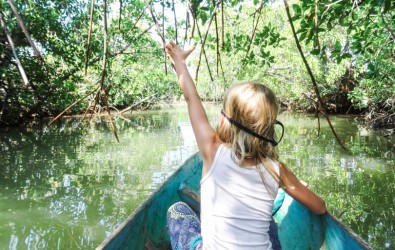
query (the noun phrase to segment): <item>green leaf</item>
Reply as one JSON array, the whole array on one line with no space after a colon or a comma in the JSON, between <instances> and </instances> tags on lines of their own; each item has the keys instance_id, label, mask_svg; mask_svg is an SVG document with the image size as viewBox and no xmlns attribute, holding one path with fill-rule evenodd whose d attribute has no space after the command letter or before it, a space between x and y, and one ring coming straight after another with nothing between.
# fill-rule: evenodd
<instances>
[{"instance_id":1,"label":"green leaf","mask_svg":"<svg viewBox=\"0 0 395 250\"><path fill-rule=\"evenodd\" d=\"M333 9L337 9L345 7L341 4L339 3L336 4L335 3L332 7Z\"/></svg>"},{"instance_id":2,"label":"green leaf","mask_svg":"<svg viewBox=\"0 0 395 250\"><path fill-rule=\"evenodd\" d=\"M348 21L346 16L342 16L341 18L340 16L339 23L342 27L343 26L348 26Z\"/></svg>"},{"instance_id":3,"label":"green leaf","mask_svg":"<svg viewBox=\"0 0 395 250\"><path fill-rule=\"evenodd\" d=\"M301 7L299 5L295 4L292 5L293 11L296 13L294 14L299 14L303 11L301 11Z\"/></svg>"},{"instance_id":4,"label":"green leaf","mask_svg":"<svg viewBox=\"0 0 395 250\"><path fill-rule=\"evenodd\" d=\"M296 21L300 19L301 17L301 15L299 14L294 15L291 19L292 21Z\"/></svg>"},{"instance_id":5,"label":"green leaf","mask_svg":"<svg viewBox=\"0 0 395 250\"><path fill-rule=\"evenodd\" d=\"M340 52L342 48L342 46L340 42L341 41L336 41L335 47L335 51L338 52Z\"/></svg>"},{"instance_id":6,"label":"green leaf","mask_svg":"<svg viewBox=\"0 0 395 250\"><path fill-rule=\"evenodd\" d=\"M309 36L306 40L306 42L304 43L309 44L312 40L312 38Z\"/></svg>"},{"instance_id":7,"label":"green leaf","mask_svg":"<svg viewBox=\"0 0 395 250\"><path fill-rule=\"evenodd\" d=\"M333 26L331 21L328 21L327 24L327 29L330 30L331 30Z\"/></svg>"},{"instance_id":8,"label":"green leaf","mask_svg":"<svg viewBox=\"0 0 395 250\"><path fill-rule=\"evenodd\" d=\"M301 34L299 38L299 41L302 41L306 38L307 32L305 32Z\"/></svg>"},{"instance_id":9,"label":"green leaf","mask_svg":"<svg viewBox=\"0 0 395 250\"><path fill-rule=\"evenodd\" d=\"M355 12L357 11L353 11L352 14L352 20L356 21L356 19L357 21L359 17L357 13Z\"/></svg>"},{"instance_id":10,"label":"green leaf","mask_svg":"<svg viewBox=\"0 0 395 250\"><path fill-rule=\"evenodd\" d=\"M310 51L310 54L315 55L316 55L320 54L320 50L318 49L312 49L314 50Z\"/></svg>"},{"instance_id":11,"label":"green leaf","mask_svg":"<svg viewBox=\"0 0 395 250\"><path fill-rule=\"evenodd\" d=\"M315 34L314 30L312 28L310 31L309 29L308 36L308 37L310 40L314 38L313 37Z\"/></svg>"},{"instance_id":12,"label":"green leaf","mask_svg":"<svg viewBox=\"0 0 395 250\"><path fill-rule=\"evenodd\" d=\"M354 41L354 43L353 41L351 45L352 51L353 49L355 53L359 53L361 51L362 47L362 45L360 41Z\"/></svg>"},{"instance_id":13,"label":"green leaf","mask_svg":"<svg viewBox=\"0 0 395 250\"><path fill-rule=\"evenodd\" d=\"M295 33L297 34L302 33L307 31L307 29L306 28L302 28L300 29Z\"/></svg>"},{"instance_id":14,"label":"green leaf","mask_svg":"<svg viewBox=\"0 0 395 250\"><path fill-rule=\"evenodd\" d=\"M368 65L368 69L371 71L375 71L375 65L373 63L369 63Z\"/></svg>"},{"instance_id":15,"label":"green leaf","mask_svg":"<svg viewBox=\"0 0 395 250\"><path fill-rule=\"evenodd\" d=\"M369 62L367 66L366 73L369 77L374 77L374 76L377 71L377 63L375 62Z\"/></svg>"},{"instance_id":16,"label":"green leaf","mask_svg":"<svg viewBox=\"0 0 395 250\"><path fill-rule=\"evenodd\" d=\"M391 8L391 0L385 0L384 5L382 11L383 15L384 14L390 10Z\"/></svg>"},{"instance_id":17,"label":"green leaf","mask_svg":"<svg viewBox=\"0 0 395 250\"><path fill-rule=\"evenodd\" d=\"M202 21L202 25L204 26L208 18L206 13L202 12L200 13L200 17Z\"/></svg>"}]
</instances>

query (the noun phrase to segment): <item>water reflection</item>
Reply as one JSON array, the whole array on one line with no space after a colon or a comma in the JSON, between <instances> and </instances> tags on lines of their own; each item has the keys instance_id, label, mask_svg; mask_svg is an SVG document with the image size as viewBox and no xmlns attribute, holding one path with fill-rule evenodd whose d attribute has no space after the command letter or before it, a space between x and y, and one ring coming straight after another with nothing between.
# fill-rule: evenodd
<instances>
[{"instance_id":1,"label":"water reflection","mask_svg":"<svg viewBox=\"0 0 395 250\"><path fill-rule=\"evenodd\" d=\"M365 239L377 249L395 249L395 232L394 228L395 204L392 194L395 189L395 178L394 137L385 137L379 133L366 130L352 118L342 117L333 117L332 120L338 132L350 152L343 151L336 143L327 124L321 124L321 135L317 138L316 121L309 116L301 115L288 117L285 113L285 118L293 122L287 124L288 140L280 146L282 160L288 163L301 179L307 180L312 188L323 196L331 212Z\"/></svg>"},{"instance_id":2,"label":"water reflection","mask_svg":"<svg viewBox=\"0 0 395 250\"><path fill-rule=\"evenodd\" d=\"M79 124L79 120L64 120L50 127L37 128L26 131L12 130L0 133L0 247L7 249L93 249L108 235L151 193L184 161L197 149L185 106L168 110L141 112L116 120L120 142L116 142L106 118L89 124ZM352 119L344 117L334 117L333 122L337 131L351 152L345 152L337 145L326 123L321 123L321 135L317 137L316 121L312 116L283 113L280 118L286 128L286 134L279 147L281 159L289 165L301 179L307 181L314 190L323 195L331 211L377 248L394 248L394 200L392 196L394 189L394 139L368 131ZM217 124L220 108L214 105L207 105L210 121Z\"/></svg>"}]
</instances>

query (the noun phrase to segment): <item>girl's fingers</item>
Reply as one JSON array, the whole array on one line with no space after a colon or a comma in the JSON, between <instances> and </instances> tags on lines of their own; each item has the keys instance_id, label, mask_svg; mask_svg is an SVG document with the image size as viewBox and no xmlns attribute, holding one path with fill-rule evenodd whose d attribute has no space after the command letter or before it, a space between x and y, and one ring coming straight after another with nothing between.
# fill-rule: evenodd
<instances>
[{"instance_id":1,"label":"girl's fingers","mask_svg":"<svg viewBox=\"0 0 395 250\"><path fill-rule=\"evenodd\" d=\"M170 48L172 48L172 44L171 46L170 41L166 43L165 46L165 47Z\"/></svg>"},{"instance_id":2,"label":"girl's fingers","mask_svg":"<svg viewBox=\"0 0 395 250\"><path fill-rule=\"evenodd\" d=\"M186 51L187 53L188 56L191 52L192 54L192 52L195 48L194 44L193 46L192 46Z\"/></svg>"},{"instance_id":3,"label":"girl's fingers","mask_svg":"<svg viewBox=\"0 0 395 250\"><path fill-rule=\"evenodd\" d=\"M172 50L172 46L169 44L165 44L165 50L167 54L171 55L173 53Z\"/></svg>"},{"instance_id":4,"label":"girl's fingers","mask_svg":"<svg viewBox=\"0 0 395 250\"><path fill-rule=\"evenodd\" d=\"M176 46L176 43L172 40L169 41L169 42L171 46Z\"/></svg>"}]
</instances>

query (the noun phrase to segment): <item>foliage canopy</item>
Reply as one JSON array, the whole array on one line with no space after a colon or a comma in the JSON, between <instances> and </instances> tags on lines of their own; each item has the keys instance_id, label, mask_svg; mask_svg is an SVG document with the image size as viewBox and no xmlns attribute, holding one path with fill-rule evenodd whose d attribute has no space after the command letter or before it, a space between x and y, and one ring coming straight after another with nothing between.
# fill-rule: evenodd
<instances>
[{"instance_id":1,"label":"foliage canopy","mask_svg":"<svg viewBox=\"0 0 395 250\"><path fill-rule=\"evenodd\" d=\"M209 1L194 0L177 2L166 0L140 1L136 0L110 1L103 0L94 2L89 50L87 50L91 7L88 1L76 0L65 1L55 0L48 1L22 0L15 3L10 0L0 0L1 29L0 44L0 125L17 124L35 117L52 116L62 111L76 100L92 92L87 99L72 108L72 112L83 112L88 105L92 110L105 105L101 99L95 99L94 90L100 85L108 96L109 104L114 109L124 108L138 103L140 107L150 107L159 101L179 96L176 80L169 62L164 63L162 38L176 40L179 44L200 43L190 66L197 71L195 76L199 91L206 100L219 100L228 86L237 81L254 79L269 85L278 93L283 104L292 108L310 109L314 107L315 96L305 69L296 48L282 1L243 1L239 0ZM353 1L308 0L304 1L290 1L292 21L295 26L298 39L317 80L318 87L329 110L336 112L382 110L391 115L395 109L395 75L394 50L395 4L389 0L359 0ZM35 54L21 26L21 20L41 54L41 58ZM26 73L29 82L22 81L20 65ZM87 59L88 73L84 76L84 67ZM11 8L14 3L16 11Z\"/></svg>"}]
</instances>

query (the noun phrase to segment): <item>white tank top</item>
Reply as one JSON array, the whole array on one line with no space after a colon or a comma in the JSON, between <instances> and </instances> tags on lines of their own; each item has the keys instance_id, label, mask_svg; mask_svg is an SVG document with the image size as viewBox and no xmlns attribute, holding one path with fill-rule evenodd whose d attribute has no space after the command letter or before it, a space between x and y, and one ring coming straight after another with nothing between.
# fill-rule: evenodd
<instances>
[{"instance_id":1,"label":"white tank top","mask_svg":"<svg viewBox=\"0 0 395 250\"><path fill-rule=\"evenodd\" d=\"M221 144L218 149L212 165L209 171L201 180L201 223L203 243L203 249L224 249L228 250L235 249L271 249L271 243L269 239L268 231L273 203L279 187L278 183L263 166L259 165L268 189L264 185L261 177L256 167L241 167L235 161L236 158L230 149ZM278 164L273 161L271 162L278 174L279 170Z\"/></svg>"}]
</instances>

